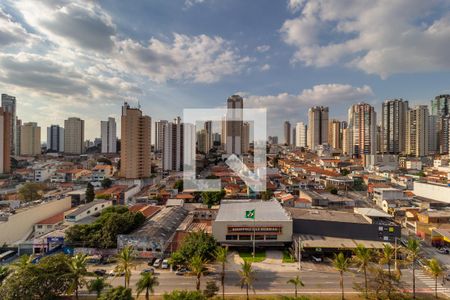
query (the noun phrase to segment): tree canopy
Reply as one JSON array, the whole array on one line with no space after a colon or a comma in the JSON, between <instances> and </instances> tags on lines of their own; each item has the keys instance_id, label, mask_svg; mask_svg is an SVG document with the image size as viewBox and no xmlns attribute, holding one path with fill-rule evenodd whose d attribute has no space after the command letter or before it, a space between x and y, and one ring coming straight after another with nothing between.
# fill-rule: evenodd
<instances>
[{"instance_id":1,"label":"tree canopy","mask_svg":"<svg viewBox=\"0 0 450 300\"><path fill-rule=\"evenodd\" d=\"M42 198L42 191L46 188L44 184L33 182L27 182L18 191L20 199L24 201L33 201L38 200Z\"/></svg>"},{"instance_id":2,"label":"tree canopy","mask_svg":"<svg viewBox=\"0 0 450 300\"><path fill-rule=\"evenodd\" d=\"M144 215L140 212L132 212L123 206L111 206L102 211L101 215L91 224L74 225L66 231L66 243L70 245L101 248L113 248L117 247L117 235L122 234L127 234L141 226L144 223L145 219Z\"/></svg>"},{"instance_id":3,"label":"tree canopy","mask_svg":"<svg viewBox=\"0 0 450 300\"><path fill-rule=\"evenodd\" d=\"M219 204L222 199L223 199L225 195L225 191L223 190L219 191L213 192L202 192L201 196L203 200L203 203L209 207L207 208L211 208L214 204L215 205Z\"/></svg>"},{"instance_id":4,"label":"tree canopy","mask_svg":"<svg viewBox=\"0 0 450 300\"><path fill-rule=\"evenodd\" d=\"M174 265L186 265L190 261L193 256L199 256L201 259L210 261L214 259L214 257L216 246L216 241L214 237L208 234L203 231L193 232L186 236L182 243L180 247L176 252L172 253L171 259Z\"/></svg>"}]
</instances>

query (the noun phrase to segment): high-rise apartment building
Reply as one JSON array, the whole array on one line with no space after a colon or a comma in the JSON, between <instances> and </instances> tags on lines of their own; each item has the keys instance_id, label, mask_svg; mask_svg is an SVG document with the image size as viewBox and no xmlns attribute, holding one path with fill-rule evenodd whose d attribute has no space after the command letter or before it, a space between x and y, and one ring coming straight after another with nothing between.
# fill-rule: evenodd
<instances>
[{"instance_id":1,"label":"high-rise apartment building","mask_svg":"<svg viewBox=\"0 0 450 300\"><path fill-rule=\"evenodd\" d=\"M342 150L342 139L341 126L342 122L337 120L331 120L329 123L328 143L335 149L339 149Z\"/></svg>"},{"instance_id":2,"label":"high-rise apartment building","mask_svg":"<svg viewBox=\"0 0 450 300\"><path fill-rule=\"evenodd\" d=\"M430 115L428 119L429 119L428 132L428 154L434 154L432 155L439 153L440 143L440 133L441 121L441 117L437 115Z\"/></svg>"},{"instance_id":3,"label":"high-rise apartment building","mask_svg":"<svg viewBox=\"0 0 450 300\"><path fill-rule=\"evenodd\" d=\"M424 105L420 105L409 110L407 119L406 148L406 154L413 155L419 157L428 155L429 137L429 113L428 106Z\"/></svg>"},{"instance_id":4,"label":"high-rise apartment building","mask_svg":"<svg viewBox=\"0 0 450 300\"><path fill-rule=\"evenodd\" d=\"M204 153L208 153L213 147L213 138L212 125L212 121L206 121L204 124L205 133L206 137L206 148L208 150Z\"/></svg>"},{"instance_id":5,"label":"high-rise apartment building","mask_svg":"<svg viewBox=\"0 0 450 300\"><path fill-rule=\"evenodd\" d=\"M226 133L225 145L225 149L227 154L231 154L242 155L242 138L243 116L243 98L238 95L233 95L227 99L227 114L225 123L226 127L225 133Z\"/></svg>"},{"instance_id":6,"label":"high-rise apartment building","mask_svg":"<svg viewBox=\"0 0 450 300\"><path fill-rule=\"evenodd\" d=\"M20 151L16 151L17 145L17 131L16 116L17 118L16 111L16 97L8 95L9 94L2 94L1 97L1 105L4 110L5 111L10 113L11 114L11 118L9 120L11 124L10 145L11 154L15 155L13 154L19 155Z\"/></svg>"},{"instance_id":7,"label":"high-rise apartment building","mask_svg":"<svg viewBox=\"0 0 450 300\"><path fill-rule=\"evenodd\" d=\"M207 149L206 141L207 137L206 131L205 129L201 129L201 130L197 132L197 139L196 137L197 145L197 150L202 153L204 153L206 154L208 150Z\"/></svg>"},{"instance_id":8,"label":"high-rise apartment building","mask_svg":"<svg viewBox=\"0 0 450 300\"><path fill-rule=\"evenodd\" d=\"M380 149L382 153L399 154L405 152L406 144L406 124L408 109L408 101L401 99L394 99L390 100L386 100L382 105L381 136L381 142Z\"/></svg>"},{"instance_id":9,"label":"high-rise apartment building","mask_svg":"<svg viewBox=\"0 0 450 300\"><path fill-rule=\"evenodd\" d=\"M101 152L104 153L116 153L117 151L117 141L116 122L114 118L110 117L109 117L107 121L101 121Z\"/></svg>"},{"instance_id":10,"label":"high-rise apartment building","mask_svg":"<svg viewBox=\"0 0 450 300\"><path fill-rule=\"evenodd\" d=\"M20 153L21 151L21 142L20 144L21 138L21 129L20 129L22 125L22 121L16 117L16 142L15 151L16 153Z\"/></svg>"},{"instance_id":11,"label":"high-rise apartment building","mask_svg":"<svg viewBox=\"0 0 450 300\"><path fill-rule=\"evenodd\" d=\"M284 124L284 143L289 146L290 144L291 146L291 123L289 121L285 121Z\"/></svg>"},{"instance_id":12,"label":"high-rise apartment building","mask_svg":"<svg viewBox=\"0 0 450 300\"><path fill-rule=\"evenodd\" d=\"M2 106L0 109L0 174L6 174L10 173L11 169L11 136L12 131L11 127L12 125L11 121L12 115L9 111L5 110Z\"/></svg>"},{"instance_id":13,"label":"high-rise apartment building","mask_svg":"<svg viewBox=\"0 0 450 300\"><path fill-rule=\"evenodd\" d=\"M121 156L120 175L125 178L129 179L146 178L151 175L151 118L142 114L142 111L138 108L131 108L126 101L122 107L121 124Z\"/></svg>"},{"instance_id":14,"label":"high-rise apartment building","mask_svg":"<svg viewBox=\"0 0 450 300\"><path fill-rule=\"evenodd\" d=\"M328 131L329 111L328 107L316 106L309 109L308 114L308 130L307 141L308 147L312 150L314 150L318 147L316 146L328 143Z\"/></svg>"},{"instance_id":15,"label":"high-rise apartment building","mask_svg":"<svg viewBox=\"0 0 450 300\"><path fill-rule=\"evenodd\" d=\"M302 122L300 122L296 124L295 132L296 132L295 146L298 147L307 147L307 126Z\"/></svg>"},{"instance_id":16,"label":"high-rise apartment building","mask_svg":"<svg viewBox=\"0 0 450 300\"><path fill-rule=\"evenodd\" d=\"M64 152L70 154L80 154L84 153L85 146L84 141L84 121L79 118L75 117L71 117L64 121Z\"/></svg>"},{"instance_id":17,"label":"high-rise apartment building","mask_svg":"<svg viewBox=\"0 0 450 300\"><path fill-rule=\"evenodd\" d=\"M21 150L20 155L29 156L33 156L41 154L41 128L34 122L29 122L23 124L20 129L21 131L21 140L20 142L21 146Z\"/></svg>"},{"instance_id":18,"label":"high-rise apartment building","mask_svg":"<svg viewBox=\"0 0 450 300\"><path fill-rule=\"evenodd\" d=\"M446 116L441 117L440 124L439 133L439 153L442 154L449 154L450 132L449 124L450 120L450 115L448 115Z\"/></svg>"},{"instance_id":19,"label":"high-rise apartment building","mask_svg":"<svg viewBox=\"0 0 450 300\"><path fill-rule=\"evenodd\" d=\"M376 123L376 113L373 106L365 103L358 103L350 107L348 111L348 130L346 134L347 144L346 149L348 154L358 157L365 154L376 154L376 134L377 130Z\"/></svg>"},{"instance_id":20,"label":"high-rise apartment building","mask_svg":"<svg viewBox=\"0 0 450 300\"><path fill-rule=\"evenodd\" d=\"M164 138L163 133L163 129L164 125L168 124L168 121L166 120L162 120L155 122L155 152L159 153L162 152L163 148L163 140Z\"/></svg>"},{"instance_id":21,"label":"high-rise apartment building","mask_svg":"<svg viewBox=\"0 0 450 300\"><path fill-rule=\"evenodd\" d=\"M52 125L49 127L47 127L47 151L50 152L64 152L64 128L58 125Z\"/></svg>"},{"instance_id":22,"label":"high-rise apartment building","mask_svg":"<svg viewBox=\"0 0 450 300\"><path fill-rule=\"evenodd\" d=\"M445 94L443 95L439 95L434 98L436 99L431 100L431 115L444 116L448 115L449 114L450 96L449 94Z\"/></svg>"},{"instance_id":23,"label":"high-rise apartment building","mask_svg":"<svg viewBox=\"0 0 450 300\"><path fill-rule=\"evenodd\" d=\"M170 171L183 171L184 155L184 125L181 121L180 117L177 117L173 122L169 122L163 125L163 139L162 162L162 166L163 170Z\"/></svg>"},{"instance_id":24,"label":"high-rise apartment building","mask_svg":"<svg viewBox=\"0 0 450 300\"><path fill-rule=\"evenodd\" d=\"M249 152L250 148L250 136L251 126L249 122L245 122L243 123L242 132L242 153L244 154Z\"/></svg>"}]
</instances>

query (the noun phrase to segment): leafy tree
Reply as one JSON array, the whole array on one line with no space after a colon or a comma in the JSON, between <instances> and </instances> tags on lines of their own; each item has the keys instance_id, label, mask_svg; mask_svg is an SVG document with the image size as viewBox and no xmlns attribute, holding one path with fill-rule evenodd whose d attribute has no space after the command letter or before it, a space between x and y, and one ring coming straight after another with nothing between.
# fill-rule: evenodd
<instances>
[{"instance_id":1,"label":"leafy tree","mask_svg":"<svg viewBox=\"0 0 450 300\"><path fill-rule=\"evenodd\" d=\"M433 277L435 281L435 298L438 299L437 287L438 277L443 274L443 269L438 260L434 258L427 261L427 268L430 273Z\"/></svg>"},{"instance_id":2,"label":"leafy tree","mask_svg":"<svg viewBox=\"0 0 450 300\"><path fill-rule=\"evenodd\" d=\"M222 199L223 199L225 195L225 191L223 190L219 191L221 192L202 192L201 196L203 200L203 203L209 207L207 208L211 208L214 204L215 205L219 204Z\"/></svg>"},{"instance_id":3,"label":"leafy tree","mask_svg":"<svg viewBox=\"0 0 450 300\"><path fill-rule=\"evenodd\" d=\"M95 194L93 185L90 183L88 183L87 186L85 194L86 198L86 202L88 203L93 201L95 197Z\"/></svg>"},{"instance_id":4,"label":"leafy tree","mask_svg":"<svg viewBox=\"0 0 450 300\"><path fill-rule=\"evenodd\" d=\"M98 277L96 278L91 280L88 284L88 290L90 293L95 292L98 298L100 297L101 293L105 288L110 286L111 285L107 283L105 278L103 277Z\"/></svg>"},{"instance_id":5,"label":"leafy tree","mask_svg":"<svg viewBox=\"0 0 450 300\"><path fill-rule=\"evenodd\" d=\"M125 288L129 287L130 280L131 274L131 269L135 268L136 266L133 261L133 247L131 246L126 246L119 252L117 257L118 259L117 264L115 268L115 272L120 273L125 273L124 280L124 286Z\"/></svg>"},{"instance_id":6,"label":"leafy tree","mask_svg":"<svg viewBox=\"0 0 450 300\"><path fill-rule=\"evenodd\" d=\"M166 293L163 295L163 299L166 300L206 300L206 297L199 291L188 291L184 290L178 291L180 290L175 290L170 293Z\"/></svg>"},{"instance_id":7,"label":"leafy tree","mask_svg":"<svg viewBox=\"0 0 450 300\"><path fill-rule=\"evenodd\" d=\"M68 263L70 270L70 275L69 275L71 283L68 290L69 294L75 293L75 298L79 300L78 294L79 288L83 287L86 283L84 278L87 274L87 254L77 254L72 257Z\"/></svg>"},{"instance_id":8,"label":"leafy tree","mask_svg":"<svg viewBox=\"0 0 450 300\"><path fill-rule=\"evenodd\" d=\"M27 201L25 202L38 200L42 198L42 192L45 188L46 187L42 184L33 182L28 182L24 184L21 187L18 192L19 194L19 198L23 201Z\"/></svg>"},{"instance_id":9,"label":"leafy tree","mask_svg":"<svg viewBox=\"0 0 450 300\"><path fill-rule=\"evenodd\" d=\"M200 256L204 260L210 261L214 260L214 252L216 248L216 241L214 237L210 235L203 231L189 233L182 242L180 247L177 251L172 254L171 259L172 264L177 265L187 265L191 258L195 256Z\"/></svg>"},{"instance_id":10,"label":"leafy tree","mask_svg":"<svg viewBox=\"0 0 450 300\"><path fill-rule=\"evenodd\" d=\"M407 258L410 263L411 263L412 267L413 291L413 299L417 298L416 297L416 280L415 275L416 265L420 251L420 247L419 242L415 239L409 239L408 242L406 249L407 253Z\"/></svg>"},{"instance_id":11,"label":"leafy tree","mask_svg":"<svg viewBox=\"0 0 450 300\"><path fill-rule=\"evenodd\" d=\"M44 257L36 264L27 264L15 269L0 287L0 299L8 299L47 300L56 298L57 296L65 294L71 284L71 277L70 279L71 270L69 266L67 256L63 254L57 254Z\"/></svg>"},{"instance_id":12,"label":"leafy tree","mask_svg":"<svg viewBox=\"0 0 450 300\"><path fill-rule=\"evenodd\" d=\"M241 264L241 270L239 270L240 281L241 289L245 286L246 288L246 299L249 300L249 288L252 288L255 294L255 290L253 286L253 282L255 281L255 272L252 267L252 263L248 260L244 260L244 263Z\"/></svg>"},{"instance_id":13,"label":"leafy tree","mask_svg":"<svg viewBox=\"0 0 450 300\"><path fill-rule=\"evenodd\" d=\"M262 192L261 193L261 199L264 200L270 200L272 197L273 196L273 192L271 190L267 190Z\"/></svg>"},{"instance_id":14,"label":"leafy tree","mask_svg":"<svg viewBox=\"0 0 450 300\"><path fill-rule=\"evenodd\" d=\"M222 299L225 299L225 274L225 267L227 262L228 250L226 247L217 247L216 251L215 252L215 257L216 261L220 263L222 268L221 273L221 277L222 295Z\"/></svg>"},{"instance_id":15,"label":"leafy tree","mask_svg":"<svg viewBox=\"0 0 450 300\"><path fill-rule=\"evenodd\" d=\"M362 244L358 244L354 251L353 261L358 267L360 271L362 270L364 274L364 278L365 296L366 300L368 297L368 286L367 273L367 269L372 259L372 253L371 249L367 248L363 245Z\"/></svg>"},{"instance_id":16,"label":"leafy tree","mask_svg":"<svg viewBox=\"0 0 450 300\"><path fill-rule=\"evenodd\" d=\"M102 300L133 300L132 291L130 288L126 288L122 286L119 286L109 290L103 295L98 299Z\"/></svg>"},{"instance_id":17,"label":"leafy tree","mask_svg":"<svg viewBox=\"0 0 450 300\"><path fill-rule=\"evenodd\" d=\"M182 192L183 190L183 180L177 180L174 185L174 189L176 189L179 191L177 192Z\"/></svg>"},{"instance_id":18,"label":"leafy tree","mask_svg":"<svg viewBox=\"0 0 450 300\"><path fill-rule=\"evenodd\" d=\"M206 296L204 297L210 298L214 297L217 293L219 289L215 281L211 280L212 281L207 281L205 291L204 289L203 294Z\"/></svg>"},{"instance_id":19,"label":"leafy tree","mask_svg":"<svg viewBox=\"0 0 450 300\"><path fill-rule=\"evenodd\" d=\"M104 178L101 182L102 189L103 188L105 189L111 187L112 183L112 180L109 178Z\"/></svg>"},{"instance_id":20,"label":"leafy tree","mask_svg":"<svg viewBox=\"0 0 450 300\"><path fill-rule=\"evenodd\" d=\"M340 173L342 176L346 176L351 173L350 172L348 169L341 169Z\"/></svg>"},{"instance_id":21,"label":"leafy tree","mask_svg":"<svg viewBox=\"0 0 450 300\"><path fill-rule=\"evenodd\" d=\"M395 251L395 249L389 244L385 244L380 257L379 262L381 265L385 265L385 263L388 267L388 274L389 278L392 277L391 267L393 258ZM391 289L389 289L387 290L388 294L388 298L390 298L391 293ZM388 288L390 287L389 285Z\"/></svg>"},{"instance_id":22,"label":"leafy tree","mask_svg":"<svg viewBox=\"0 0 450 300\"><path fill-rule=\"evenodd\" d=\"M0 285L2 284L5 279L6 279L10 272L9 268L5 266L0 265Z\"/></svg>"},{"instance_id":23,"label":"leafy tree","mask_svg":"<svg viewBox=\"0 0 450 300\"><path fill-rule=\"evenodd\" d=\"M26 268L32 264L33 257L29 255L26 254L21 256L15 262L11 264L12 270L16 272L19 272L26 269Z\"/></svg>"},{"instance_id":24,"label":"leafy tree","mask_svg":"<svg viewBox=\"0 0 450 300\"><path fill-rule=\"evenodd\" d=\"M302 286L303 288L304 284L301 279L300 279L298 275L296 277L291 279L286 282L292 284L293 284L295 289L295 298L297 298L298 292L298 286Z\"/></svg>"},{"instance_id":25,"label":"leafy tree","mask_svg":"<svg viewBox=\"0 0 450 300\"><path fill-rule=\"evenodd\" d=\"M331 194L336 195L338 194L338 192L337 188L331 188L330 191Z\"/></svg>"},{"instance_id":26,"label":"leafy tree","mask_svg":"<svg viewBox=\"0 0 450 300\"><path fill-rule=\"evenodd\" d=\"M335 255L334 259L333 260L333 265L335 269L339 272L340 276L341 298L343 300L344 300L344 273L348 270L350 262L348 258L347 259L341 251L339 254Z\"/></svg>"},{"instance_id":27,"label":"leafy tree","mask_svg":"<svg viewBox=\"0 0 450 300\"><path fill-rule=\"evenodd\" d=\"M145 300L149 300L149 297L150 293L154 293L154 287L159 285L159 283L157 277L153 274L149 272L142 274L136 285L137 296L139 297L139 296L144 290L146 291L145 296Z\"/></svg>"},{"instance_id":28,"label":"leafy tree","mask_svg":"<svg viewBox=\"0 0 450 300\"><path fill-rule=\"evenodd\" d=\"M369 294L371 299L403 299L402 294L403 286L399 279L400 277L395 275L394 273L390 274L386 272L379 266L372 266L368 268L369 274L368 288ZM358 285L356 285L356 289L361 291L365 296L365 288Z\"/></svg>"},{"instance_id":29,"label":"leafy tree","mask_svg":"<svg viewBox=\"0 0 450 300\"><path fill-rule=\"evenodd\" d=\"M197 255L194 255L189 262L189 266L191 270L191 271L196 277L196 290L199 291L200 289L200 285L201 277L205 271L206 269L205 264L206 266L206 262L201 256Z\"/></svg>"}]
</instances>

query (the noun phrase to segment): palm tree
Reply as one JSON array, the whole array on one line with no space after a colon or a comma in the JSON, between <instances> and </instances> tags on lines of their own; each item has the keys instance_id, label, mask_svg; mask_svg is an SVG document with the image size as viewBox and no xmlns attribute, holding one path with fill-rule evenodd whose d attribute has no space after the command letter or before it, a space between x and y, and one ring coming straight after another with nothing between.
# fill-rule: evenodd
<instances>
[{"instance_id":1,"label":"palm tree","mask_svg":"<svg viewBox=\"0 0 450 300\"><path fill-rule=\"evenodd\" d=\"M252 288L254 292L253 283L255 279L254 273L256 272L252 269L252 264L249 260L244 260L244 262L241 266L241 270L239 270L240 279L241 289L245 286L246 288L246 292L247 300L249 299L249 288Z\"/></svg>"},{"instance_id":2,"label":"palm tree","mask_svg":"<svg viewBox=\"0 0 450 300\"><path fill-rule=\"evenodd\" d=\"M71 271L69 275L71 282L68 291L70 295L73 291L75 294L75 298L78 299L78 292L79 288L83 286L85 283L84 277L87 275L87 255L79 253L74 256L67 262Z\"/></svg>"},{"instance_id":3,"label":"palm tree","mask_svg":"<svg viewBox=\"0 0 450 300\"><path fill-rule=\"evenodd\" d=\"M124 287L128 289L131 275L131 269L135 268L135 264L133 262L133 247L129 245L125 247L118 253L117 259L118 258L117 264L115 268L115 272L118 273L124 273Z\"/></svg>"},{"instance_id":4,"label":"palm tree","mask_svg":"<svg viewBox=\"0 0 450 300\"><path fill-rule=\"evenodd\" d=\"M228 250L226 247L218 247L215 252L215 255L216 261L220 263L222 267L221 275L222 295L222 299L224 299L225 289L225 267L227 262Z\"/></svg>"},{"instance_id":5,"label":"palm tree","mask_svg":"<svg viewBox=\"0 0 450 300\"><path fill-rule=\"evenodd\" d=\"M395 253L395 249L389 244L384 244L384 248L380 254L379 264L383 265L387 264L388 268L388 274L389 280L392 280L392 275L391 270L392 260ZM390 299L391 290L390 286L387 291L388 295L388 299Z\"/></svg>"},{"instance_id":6,"label":"palm tree","mask_svg":"<svg viewBox=\"0 0 450 300\"><path fill-rule=\"evenodd\" d=\"M443 274L443 269L437 259L433 258L433 259L428 260L427 265L429 271L434 278L435 280L435 298L438 299L437 289L437 285L438 277Z\"/></svg>"},{"instance_id":7,"label":"palm tree","mask_svg":"<svg viewBox=\"0 0 450 300\"><path fill-rule=\"evenodd\" d=\"M197 255L193 256L189 263L189 266L192 272L196 277L196 288L198 292L200 289L200 284L201 276L204 272L205 270L205 266L206 262L201 256Z\"/></svg>"},{"instance_id":8,"label":"palm tree","mask_svg":"<svg viewBox=\"0 0 450 300\"><path fill-rule=\"evenodd\" d=\"M8 277L9 273L9 271L8 267L4 266L1 266L0 264L0 285L2 284L4 280Z\"/></svg>"},{"instance_id":9,"label":"palm tree","mask_svg":"<svg viewBox=\"0 0 450 300\"><path fill-rule=\"evenodd\" d=\"M359 268L359 270L362 270L364 274L364 279L365 297L368 298L368 288L367 273L367 269L372 259L372 253L371 249L367 248L363 245L362 244L358 244L356 248L354 249L354 253L353 260Z\"/></svg>"},{"instance_id":10,"label":"palm tree","mask_svg":"<svg viewBox=\"0 0 450 300\"><path fill-rule=\"evenodd\" d=\"M97 277L97 278L90 281L88 285L88 290L91 294L91 292L96 292L97 298L99 298L101 293L105 288L110 286L111 285L107 283L104 277Z\"/></svg>"},{"instance_id":11,"label":"palm tree","mask_svg":"<svg viewBox=\"0 0 450 300\"><path fill-rule=\"evenodd\" d=\"M159 285L159 283L157 277L152 273L148 272L147 273L143 273L140 278L136 284L137 297L139 298L139 296L144 290L146 291L145 298L147 300L149 300L150 291L152 294L154 291L154 287Z\"/></svg>"},{"instance_id":12,"label":"palm tree","mask_svg":"<svg viewBox=\"0 0 450 300\"><path fill-rule=\"evenodd\" d=\"M410 239L409 238L408 243L406 248L408 256L407 257L409 261L410 261L412 265L413 289L413 299L417 298L416 297L416 293L415 274L416 264L420 251L420 247L419 242L415 239Z\"/></svg>"},{"instance_id":13,"label":"palm tree","mask_svg":"<svg viewBox=\"0 0 450 300\"><path fill-rule=\"evenodd\" d=\"M340 273L340 277L341 297L342 300L344 299L344 273L348 270L350 262L348 258L347 259L341 251L339 254L334 257L333 261L333 265L336 270Z\"/></svg>"},{"instance_id":14,"label":"palm tree","mask_svg":"<svg viewBox=\"0 0 450 300\"><path fill-rule=\"evenodd\" d=\"M298 275L296 277L291 279L286 282L292 284L293 284L295 288L295 298L297 298L297 296L298 286L302 286L303 288L304 284Z\"/></svg>"}]
</instances>

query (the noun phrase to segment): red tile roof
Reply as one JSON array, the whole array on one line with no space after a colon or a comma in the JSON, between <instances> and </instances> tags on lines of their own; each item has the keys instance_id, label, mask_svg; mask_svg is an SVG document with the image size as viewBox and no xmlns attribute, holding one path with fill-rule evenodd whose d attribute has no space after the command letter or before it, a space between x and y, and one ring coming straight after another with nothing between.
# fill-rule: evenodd
<instances>
[{"instance_id":1,"label":"red tile roof","mask_svg":"<svg viewBox=\"0 0 450 300\"><path fill-rule=\"evenodd\" d=\"M62 213L59 213L46 219L40 221L35 224L45 225L56 224L60 223L64 221L64 212L60 212Z\"/></svg>"}]
</instances>

